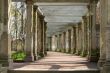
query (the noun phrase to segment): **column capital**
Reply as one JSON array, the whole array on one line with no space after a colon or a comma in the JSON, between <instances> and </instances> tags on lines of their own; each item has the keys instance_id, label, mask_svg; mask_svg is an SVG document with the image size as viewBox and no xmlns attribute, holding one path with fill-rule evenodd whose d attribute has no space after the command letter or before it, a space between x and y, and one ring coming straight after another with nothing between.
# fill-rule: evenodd
<instances>
[{"instance_id":1,"label":"column capital","mask_svg":"<svg viewBox=\"0 0 110 73\"><path fill-rule=\"evenodd\" d=\"M95 2L96 3L100 0L90 0L90 3L94 3Z\"/></svg>"},{"instance_id":2,"label":"column capital","mask_svg":"<svg viewBox=\"0 0 110 73\"><path fill-rule=\"evenodd\" d=\"M40 20L44 20L45 16L41 15L39 15Z\"/></svg>"},{"instance_id":3,"label":"column capital","mask_svg":"<svg viewBox=\"0 0 110 73\"><path fill-rule=\"evenodd\" d=\"M44 22L44 24L47 24L47 22Z\"/></svg>"},{"instance_id":4,"label":"column capital","mask_svg":"<svg viewBox=\"0 0 110 73\"><path fill-rule=\"evenodd\" d=\"M58 35L61 36L61 34Z\"/></svg>"},{"instance_id":5,"label":"column capital","mask_svg":"<svg viewBox=\"0 0 110 73\"><path fill-rule=\"evenodd\" d=\"M86 20L87 18L87 16L82 16L82 19Z\"/></svg>"},{"instance_id":6,"label":"column capital","mask_svg":"<svg viewBox=\"0 0 110 73\"><path fill-rule=\"evenodd\" d=\"M33 6L34 11L35 13L38 8L38 6Z\"/></svg>"},{"instance_id":7,"label":"column capital","mask_svg":"<svg viewBox=\"0 0 110 73\"><path fill-rule=\"evenodd\" d=\"M72 29L68 29L68 32L72 31L70 30Z\"/></svg>"},{"instance_id":8,"label":"column capital","mask_svg":"<svg viewBox=\"0 0 110 73\"><path fill-rule=\"evenodd\" d=\"M52 36L51 36L47 38L52 38Z\"/></svg>"},{"instance_id":9,"label":"column capital","mask_svg":"<svg viewBox=\"0 0 110 73\"><path fill-rule=\"evenodd\" d=\"M81 25L83 23L79 22L78 25Z\"/></svg>"},{"instance_id":10,"label":"column capital","mask_svg":"<svg viewBox=\"0 0 110 73\"><path fill-rule=\"evenodd\" d=\"M62 32L65 34L66 34L66 32Z\"/></svg>"},{"instance_id":11,"label":"column capital","mask_svg":"<svg viewBox=\"0 0 110 73\"><path fill-rule=\"evenodd\" d=\"M77 25L76 23L75 28L78 28L78 24Z\"/></svg>"},{"instance_id":12,"label":"column capital","mask_svg":"<svg viewBox=\"0 0 110 73\"><path fill-rule=\"evenodd\" d=\"M32 5L34 3L33 0L26 0L26 2L25 0L26 4L31 4Z\"/></svg>"},{"instance_id":13,"label":"column capital","mask_svg":"<svg viewBox=\"0 0 110 73\"><path fill-rule=\"evenodd\" d=\"M57 35L54 36L57 37Z\"/></svg>"}]
</instances>

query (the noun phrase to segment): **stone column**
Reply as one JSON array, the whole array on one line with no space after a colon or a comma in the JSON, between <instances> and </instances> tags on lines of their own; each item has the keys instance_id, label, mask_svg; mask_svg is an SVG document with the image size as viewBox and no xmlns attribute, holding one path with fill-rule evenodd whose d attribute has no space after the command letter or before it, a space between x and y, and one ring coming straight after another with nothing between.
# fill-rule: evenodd
<instances>
[{"instance_id":1,"label":"stone column","mask_svg":"<svg viewBox=\"0 0 110 73\"><path fill-rule=\"evenodd\" d=\"M74 52L74 28L72 26L71 31L71 54L75 53Z\"/></svg>"},{"instance_id":2,"label":"stone column","mask_svg":"<svg viewBox=\"0 0 110 73\"><path fill-rule=\"evenodd\" d=\"M56 35L53 35L52 38L52 51L56 51Z\"/></svg>"},{"instance_id":3,"label":"stone column","mask_svg":"<svg viewBox=\"0 0 110 73\"><path fill-rule=\"evenodd\" d=\"M59 34L59 52L61 52L62 46L61 38L61 34Z\"/></svg>"},{"instance_id":4,"label":"stone column","mask_svg":"<svg viewBox=\"0 0 110 73\"><path fill-rule=\"evenodd\" d=\"M66 52L69 53L70 53L71 49L71 32L72 31L68 30L66 32Z\"/></svg>"},{"instance_id":5,"label":"stone column","mask_svg":"<svg viewBox=\"0 0 110 73\"><path fill-rule=\"evenodd\" d=\"M42 57L44 57L44 31L43 33L44 27L43 29L44 23L44 16L40 15L39 14L39 19L40 21L38 25L39 37L38 35L39 43L39 55Z\"/></svg>"},{"instance_id":6,"label":"stone column","mask_svg":"<svg viewBox=\"0 0 110 73\"><path fill-rule=\"evenodd\" d=\"M90 33L91 35L90 24L90 17L89 19L90 15L88 15L87 18L87 24L85 24L86 28L86 39L87 37L86 42L87 46L86 44L87 51L87 55L89 59L90 51L90 45L91 41L91 37Z\"/></svg>"},{"instance_id":7,"label":"stone column","mask_svg":"<svg viewBox=\"0 0 110 73\"><path fill-rule=\"evenodd\" d=\"M57 35L55 35L55 44L56 48L55 46L55 51L57 51L58 46L57 42L58 44L57 40L57 38L58 40Z\"/></svg>"},{"instance_id":8,"label":"stone column","mask_svg":"<svg viewBox=\"0 0 110 73\"><path fill-rule=\"evenodd\" d=\"M104 52L106 53L106 58L105 58L106 59L105 64L103 65L102 73L110 73L110 0L100 0L100 3L101 3L101 14L102 16L101 16L101 19L102 21L101 21L101 32L102 32L101 37L103 37L103 41L100 42L104 42L101 45L103 44L104 46L103 49L102 48L100 53L103 54L101 56L104 56L105 57L104 55ZM103 50L104 52L102 52ZM103 24L102 23L103 23ZM104 32L105 31L105 32ZM102 35L103 35L103 36ZM104 36L105 35L105 36ZM104 50L105 50L105 51ZM104 59L104 58L103 58ZM103 63L102 64L103 64Z\"/></svg>"},{"instance_id":9,"label":"stone column","mask_svg":"<svg viewBox=\"0 0 110 73\"><path fill-rule=\"evenodd\" d=\"M56 39L57 37L57 47L56 51L60 50L59 49L59 35L57 33L56 37L57 35Z\"/></svg>"},{"instance_id":10,"label":"stone column","mask_svg":"<svg viewBox=\"0 0 110 73\"><path fill-rule=\"evenodd\" d=\"M65 32L62 32L61 36L62 40L61 38L62 44L62 52L65 52Z\"/></svg>"},{"instance_id":11,"label":"stone column","mask_svg":"<svg viewBox=\"0 0 110 73\"><path fill-rule=\"evenodd\" d=\"M54 44L55 37L56 36L52 35L52 51L56 50L55 49Z\"/></svg>"},{"instance_id":12,"label":"stone column","mask_svg":"<svg viewBox=\"0 0 110 73\"><path fill-rule=\"evenodd\" d=\"M32 29L33 27L32 32L32 45L34 56L34 60L37 60L38 59L37 52L37 41L36 43L37 39L36 41L37 34L37 30L36 32L37 26L36 28L37 20L37 6L34 6L33 9L33 24Z\"/></svg>"},{"instance_id":13,"label":"stone column","mask_svg":"<svg viewBox=\"0 0 110 73\"><path fill-rule=\"evenodd\" d=\"M96 47L96 9L97 1L95 0L91 0L90 7L89 6L90 13L89 11L90 16L89 17L89 23L90 21L89 25L90 23L89 27L91 32L90 35L90 44L89 53L89 57L90 61L95 61L99 60L98 59L98 55L94 54L97 53L99 49L97 48ZM95 58L95 59L94 60L94 58ZM97 59L97 60L96 60L96 59Z\"/></svg>"},{"instance_id":14,"label":"stone column","mask_svg":"<svg viewBox=\"0 0 110 73\"><path fill-rule=\"evenodd\" d=\"M33 2L31 0L27 0L26 2L27 6L27 14L26 27L26 32L25 45L26 57L26 61L34 61L33 51L32 44L32 17L33 11L32 13L33 9Z\"/></svg>"},{"instance_id":15,"label":"stone column","mask_svg":"<svg viewBox=\"0 0 110 73\"><path fill-rule=\"evenodd\" d=\"M48 50L51 51L52 51L52 37L48 37Z\"/></svg>"},{"instance_id":16,"label":"stone column","mask_svg":"<svg viewBox=\"0 0 110 73\"><path fill-rule=\"evenodd\" d=\"M42 26L42 35L43 41L42 39L43 49L44 57L45 55L45 30L46 32L45 28L45 24L44 19L43 17Z\"/></svg>"},{"instance_id":17,"label":"stone column","mask_svg":"<svg viewBox=\"0 0 110 73\"><path fill-rule=\"evenodd\" d=\"M63 37L63 33L61 33L61 52L65 52L63 50L63 45L64 41Z\"/></svg>"},{"instance_id":18,"label":"stone column","mask_svg":"<svg viewBox=\"0 0 110 73\"><path fill-rule=\"evenodd\" d=\"M102 68L105 62L106 58L106 49L105 51L106 47L106 43L105 45L106 41L106 40L105 35L106 37L105 32L106 32L105 28L107 23L107 19L105 15L107 14L106 11L107 7L106 6L107 3L105 2L108 0L104 1L106 0L100 0L100 19L101 17L100 24L100 57L98 62L98 66L101 68Z\"/></svg>"},{"instance_id":19,"label":"stone column","mask_svg":"<svg viewBox=\"0 0 110 73\"><path fill-rule=\"evenodd\" d=\"M78 55L80 55L82 51L82 36L81 38L82 34L81 23L79 23L78 26Z\"/></svg>"},{"instance_id":20,"label":"stone column","mask_svg":"<svg viewBox=\"0 0 110 73\"><path fill-rule=\"evenodd\" d=\"M86 46L87 40L86 42L87 36L86 34L87 30L86 28L87 20L86 16L82 16L84 17L81 19L83 19L82 24L82 39L83 37L82 44L82 48L83 48L82 52L82 56L85 56L83 57L87 56L87 50Z\"/></svg>"},{"instance_id":21,"label":"stone column","mask_svg":"<svg viewBox=\"0 0 110 73\"><path fill-rule=\"evenodd\" d=\"M0 6L1 10L0 8L1 12L0 10L1 15L0 20L0 26L2 26L3 29L0 30L0 64L1 62L3 66L9 66L10 61L11 57L11 42L10 35L8 35L8 0L1 0L0 2ZM1 28L2 27L0 27L0 28Z\"/></svg>"},{"instance_id":22,"label":"stone column","mask_svg":"<svg viewBox=\"0 0 110 73\"><path fill-rule=\"evenodd\" d=\"M65 50L66 48L66 54L68 51L68 46L69 48L68 41L68 32L66 30L65 34L66 32L66 45L65 43L66 47Z\"/></svg>"},{"instance_id":23,"label":"stone column","mask_svg":"<svg viewBox=\"0 0 110 73\"><path fill-rule=\"evenodd\" d=\"M63 47L65 53L66 51L66 32L63 32L63 41L64 39Z\"/></svg>"},{"instance_id":24,"label":"stone column","mask_svg":"<svg viewBox=\"0 0 110 73\"><path fill-rule=\"evenodd\" d=\"M68 53L71 53L71 30L69 28L68 33L68 45L69 45L68 49Z\"/></svg>"},{"instance_id":25,"label":"stone column","mask_svg":"<svg viewBox=\"0 0 110 73\"><path fill-rule=\"evenodd\" d=\"M76 51L77 43L76 32L76 28L77 27L73 26L74 31L73 32L74 36L73 34L74 40L73 39L74 45L74 52L73 52L75 55Z\"/></svg>"},{"instance_id":26,"label":"stone column","mask_svg":"<svg viewBox=\"0 0 110 73\"><path fill-rule=\"evenodd\" d=\"M44 22L44 52L46 56L47 54L46 42L47 40L46 41L46 36L47 26L47 22Z\"/></svg>"},{"instance_id":27,"label":"stone column","mask_svg":"<svg viewBox=\"0 0 110 73\"><path fill-rule=\"evenodd\" d=\"M78 46L79 48L78 43L78 23L75 27L75 42L76 44L75 45L76 49L75 52L76 50L75 54L78 54Z\"/></svg>"}]
</instances>

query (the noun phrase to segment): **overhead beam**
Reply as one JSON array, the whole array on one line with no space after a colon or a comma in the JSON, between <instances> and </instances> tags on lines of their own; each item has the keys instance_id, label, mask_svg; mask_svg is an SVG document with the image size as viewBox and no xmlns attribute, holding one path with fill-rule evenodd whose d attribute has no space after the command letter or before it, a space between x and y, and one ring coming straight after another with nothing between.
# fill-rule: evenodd
<instances>
[{"instance_id":1,"label":"overhead beam","mask_svg":"<svg viewBox=\"0 0 110 73\"><path fill-rule=\"evenodd\" d=\"M48 2L46 3L51 2L68 2L81 3L88 3L90 1L88 0L35 0L33 1L42 2Z\"/></svg>"},{"instance_id":2,"label":"overhead beam","mask_svg":"<svg viewBox=\"0 0 110 73\"><path fill-rule=\"evenodd\" d=\"M53 14L55 15L49 14L45 15L44 13L44 15L48 17L49 16L56 16L60 17L58 16L65 17L80 17L84 16L80 14L81 15L76 14L78 15L73 14L75 15L70 14L66 15L61 14L63 15L57 14Z\"/></svg>"},{"instance_id":3,"label":"overhead beam","mask_svg":"<svg viewBox=\"0 0 110 73\"><path fill-rule=\"evenodd\" d=\"M12 2L25 2L27 0L12 0Z\"/></svg>"},{"instance_id":4,"label":"overhead beam","mask_svg":"<svg viewBox=\"0 0 110 73\"><path fill-rule=\"evenodd\" d=\"M43 2L48 3L57 2L55 3L67 2L80 3L89 3L89 0L32 0L35 2L45 3ZM25 0L11 0L14 2L23 2L27 0Z\"/></svg>"},{"instance_id":5,"label":"overhead beam","mask_svg":"<svg viewBox=\"0 0 110 73\"><path fill-rule=\"evenodd\" d=\"M45 3L41 2L43 3L36 2L35 4L34 2L34 5L43 6L66 6L64 5L69 6L86 6L90 3L70 3L72 2L64 3L66 2L58 3L54 2L50 3Z\"/></svg>"}]
</instances>

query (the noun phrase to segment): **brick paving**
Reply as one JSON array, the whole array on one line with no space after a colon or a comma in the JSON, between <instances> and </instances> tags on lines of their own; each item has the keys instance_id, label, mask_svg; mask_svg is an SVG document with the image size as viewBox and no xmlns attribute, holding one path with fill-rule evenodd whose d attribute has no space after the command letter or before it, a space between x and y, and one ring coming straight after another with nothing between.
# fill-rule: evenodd
<instances>
[{"instance_id":1,"label":"brick paving","mask_svg":"<svg viewBox=\"0 0 110 73\"><path fill-rule=\"evenodd\" d=\"M98 70L97 65L96 63L91 63L86 60L88 59L78 56L77 56L70 54L63 53L57 52L48 52L47 56L42 59L39 60L34 62L28 63L13 63L11 68L9 69L14 70Z\"/></svg>"}]
</instances>

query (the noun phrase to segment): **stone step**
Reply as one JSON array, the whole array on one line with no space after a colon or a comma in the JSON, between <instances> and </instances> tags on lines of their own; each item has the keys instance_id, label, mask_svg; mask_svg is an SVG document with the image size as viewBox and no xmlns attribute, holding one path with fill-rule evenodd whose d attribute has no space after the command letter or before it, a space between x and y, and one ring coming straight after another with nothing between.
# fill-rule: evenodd
<instances>
[{"instance_id":1,"label":"stone step","mask_svg":"<svg viewBox=\"0 0 110 73\"><path fill-rule=\"evenodd\" d=\"M67 71L42 71L36 70L38 71L33 70L35 71L31 71L27 70L29 71L23 70L9 70L8 73L100 73L100 71L98 70L79 70Z\"/></svg>"}]
</instances>

